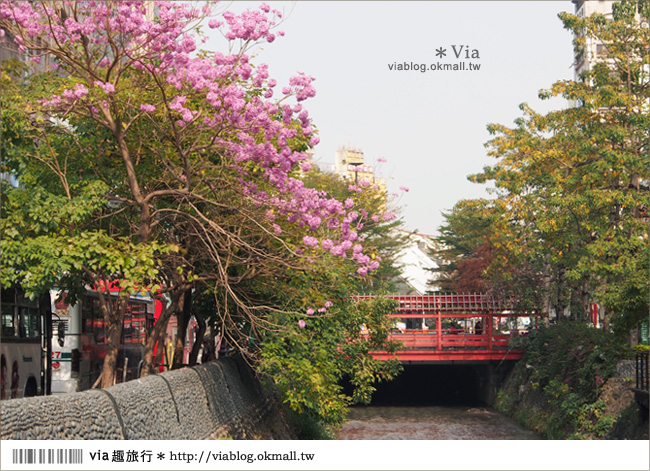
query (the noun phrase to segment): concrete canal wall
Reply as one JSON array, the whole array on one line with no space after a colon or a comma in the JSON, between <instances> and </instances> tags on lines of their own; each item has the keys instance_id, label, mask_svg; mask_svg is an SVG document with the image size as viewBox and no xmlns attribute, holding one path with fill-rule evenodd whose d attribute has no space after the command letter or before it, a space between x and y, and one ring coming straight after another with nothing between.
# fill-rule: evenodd
<instances>
[{"instance_id":1,"label":"concrete canal wall","mask_svg":"<svg viewBox=\"0 0 650 471\"><path fill-rule=\"evenodd\" d=\"M36 397L24 399L2 401L0 412L0 439L81 439L85 440L108 439L163 439L167 440L232 438L237 439L292 439L291 433L282 415L276 396L265 390L246 363L240 358L227 358L198 366L149 376L100 390L92 390L60 396Z\"/></svg>"}]
</instances>

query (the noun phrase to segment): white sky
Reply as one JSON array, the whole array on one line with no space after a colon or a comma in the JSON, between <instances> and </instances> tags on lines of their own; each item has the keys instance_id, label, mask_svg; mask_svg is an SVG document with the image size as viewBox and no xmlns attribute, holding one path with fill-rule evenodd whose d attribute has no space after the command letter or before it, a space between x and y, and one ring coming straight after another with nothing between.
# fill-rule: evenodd
<instances>
[{"instance_id":1,"label":"white sky","mask_svg":"<svg viewBox=\"0 0 650 471\"><path fill-rule=\"evenodd\" d=\"M557 15L561 11L573 12L575 6L568 1L484 1L280 2L267 1L272 7L285 12L285 20L279 28L287 35L263 46L253 63L268 63L271 75L279 81L276 96L297 70L315 77L316 97L304 102L322 139L315 149L316 158L324 167L333 163L336 148L345 145L361 148L369 165L382 156L387 162L379 165L379 175L387 179L389 192L398 192L401 185L411 189L397 201L405 229L433 235L444 221L440 212L451 209L458 200L485 196L485 186L470 183L466 177L492 163L483 144L490 138L485 126L489 123L511 124L521 114L519 103L526 102L539 112L564 106L563 101L541 102L536 94L557 80L573 78L571 34L564 29ZM480 71L390 71L387 64L408 62L420 64L455 63L464 61L481 64ZM451 45L476 49L481 59L455 59ZM258 6L261 2L235 2L229 9L236 11ZM223 41L212 40L205 46L209 49L223 49ZM436 57L436 49L446 48L446 58Z\"/></svg>"}]
</instances>

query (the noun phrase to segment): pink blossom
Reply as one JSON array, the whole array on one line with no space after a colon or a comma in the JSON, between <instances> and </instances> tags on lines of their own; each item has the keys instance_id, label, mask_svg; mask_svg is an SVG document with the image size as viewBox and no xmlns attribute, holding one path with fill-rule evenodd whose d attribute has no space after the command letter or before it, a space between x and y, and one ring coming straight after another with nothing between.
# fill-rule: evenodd
<instances>
[{"instance_id":1,"label":"pink blossom","mask_svg":"<svg viewBox=\"0 0 650 471\"><path fill-rule=\"evenodd\" d=\"M404 186L400 186L399 190L400 188L400 190L405 192L409 192L409 188Z\"/></svg>"},{"instance_id":2,"label":"pink blossom","mask_svg":"<svg viewBox=\"0 0 650 471\"><path fill-rule=\"evenodd\" d=\"M94 85L98 86L103 89L105 93L109 94L115 92L115 89L113 84L109 82L94 81Z\"/></svg>"},{"instance_id":3,"label":"pink blossom","mask_svg":"<svg viewBox=\"0 0 650 471\"><path fill-rule=\"evenodd\" d=\"M182 114L182 119L186 122L191 122L193 118L192 112L189 110L185 109Z\"/></svg>"},{"instance_id":4,"label":"pink blossom","mask_svg":"<svg viewBox=\"0 0 650 471\"><path fill-rule=\"evenodd\" d=\"M212 150L219 149L238 175L239 189L263 211L272 211L267 223L277 235L283 232L280 221L304 230L321 230L330 238L321 240L313 233L303 238L303 248L310 247L310 253L320 251L344 257L352 256L358 264L369 263L357 232L363 225L355 223L354 200L339 201L316 189L308 188L294 176L298 169L309 170L305 155L290 147L291 139L307 137L311 146L317 145L319 140L303 101L315 95L314 78L302 72L291 78L282 91L287 97L281 104L271 100L277 81L269 75L269 68L264 64L253 64L248 55L254 46L263 41L270 42L285 33L275 32L274 27L283 15L266 4L239 14L224 12L220 21L210 18L213 8L206 2L158 2L152 19L141 2L74 2L75 14L62 21L49 2L0 2L0 18L22 32L14 39L19 47L37 51L44 41L61 49L62 57L69 53L72 60L64 63L65 74L78 85L41 101L44 112L56 118L58 113L84 114L90 109L94 114L108 108L107 98L98 91L114 95L117 101L129 107L131 91L119 86L122 75L106 71L115 57L131 58L123 64L145 75L155 76L169 92L164 98L157 90L148 90L141 98L159 104L139 103L135 109L145 113L154 113L164 102L172 114L158 113L162 125L195 126L198 131L214 137ZM242 40L228 45L231 50L207 55L196 54L197 40L204 36L194 27L205 18L210 28L218 28L229 40ZM88 65L83 61L82 36L89 41L83 45L97 61ZM365 182L350 186L350 191L361 192ZM205 106L193 106L199 98L204 96ZM96 87L91 95L86 87ZM372 263L359 268L371 269Z\"/></svg>"},{"instance_id":5,"label":"pink blossom","mask_svg":"<svg viewBox=\"0 0 650 471\"><path fill-rule=\"evenodd\" d=\"M314 238L316 237L308 236L304 236L303 239L303 243L308 246L313 247L317 247L319 243L318 239Z\"/></svg>"},{"instance_id":6,"label":"pink blossom","mask_svg":"<svg viewBox=\"0 0 650 471\"><path fill-rule=\"evenodd\" d=\"M51 100L46 100L44 99L40 102L45 106L56 107L60 105L62 100L60 96L56 95L52 95Z\"/></svg>"},{"instance_id":7,"label":"pink blossom","mask_svg":"<svg viewBox=\"0 0 650 471\"><path fill-rule=\"evenodd\" d=\"M308 308L306 312L307 315L313 315L315 313L314 309L310 308Z\"/></svg>"},{"instance_id":8,"label":"pink blossom","mask_svg":"<svg viewBox=\"0 0 650 471\"><path fill-rule=\"evenodd\" d=\"M382 163L386 163L387 161L388 160L382 157L381 157L377 159L377 162Z\"/></svg>"},{"instance_id":9,"label":"pink blossom","mask_svg":"<svg viewBox=\"0 0 650 471\"><path fill-rule=\"evenodd\" d=\"M331 301L327 301L326 303L325 301L325 307L328 308L333 306L333 303Z\"/></svg>"},{"instance_id":10,"label":"pink blossom","mask_svg":"<svg viewBox=\"0 0 650 471\"><path fill-rule=\"evenodd\" d=\"M175 111L182 112L183 109L186 102L186 97L184 96L176 96L171 102L169 105L169 108Z\"/></svg>"},{"instance_id":11,"label":"pink blossom","mask_svg":"<svg viewBox=\"0 0 650 471\"><path fill-rule=\"evenodd\" d=\"M300 329L304 329L306 325L305 321L301 319L301 320L298 321L298 325Z\"/></svg>"},{"instance_id":12,"label":"pink blossom","mask_svg":"<svg viewBox=\"0 0 650 471\"><path fill-rule=\"evenodd\" d=\"M85 96L88 92L88 89L82 84L78 84L74 86L74 91L73 93L75 98L80 99Z\"/></svg>"},{"instance_id":13,"label":"pink blossom","mask_svg":"<svg viewBox=\"0 0 650 471\"><path fill-rule=\"evenodd\" d=\"M369 257L366 255L362 254L358 254L356 258L357 263L358 263L361 265L367 265L370 261L370 257Z\"/></svg>"}]
</instances>

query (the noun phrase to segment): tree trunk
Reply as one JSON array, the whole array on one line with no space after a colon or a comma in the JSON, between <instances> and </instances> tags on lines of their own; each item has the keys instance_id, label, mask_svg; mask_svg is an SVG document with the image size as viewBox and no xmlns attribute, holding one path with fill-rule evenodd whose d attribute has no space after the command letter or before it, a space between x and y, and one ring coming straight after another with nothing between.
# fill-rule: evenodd
<instances>
[{"instance_id":1,"label":"tree trunk","mask_svg":"<svg viewBox=\"0 0 650 471\"><path fill-rule=\"evenodd\" d=\"M153 355L155 345L164 337L168 322L172 314L177 310L179 303L179 299L183 293L182 291L177 291L172 294L172 302L162 310L161 314L153 328L150 336L149 336L145 345L145 351L141 373L141 377L143 377L153 373L154 360ZM161 348L160 343L158 348Z\"/></svg>"},{"instance_id":2,"label":"tree trunk","mask_svg":"<svg viewBox=\"0 0 650 471\"><path fill-rule=\"evenodd\" d=\"M131 192L136 203L140 210L140 219L138 227L139 238L142 243L148 241L151 233L151 216L149 203L143 195L137 178L137 174L123 133L121 129L121 123L118 121L113 124L113 133L121 153L127 174L127 179Z\"/></svg>"},{"instance_id":3,"label":"tree trunk","mask_svg":"<svg viewBox=\"0 0 650 471\"><path fill-rule=\"evenodd\" d=\"M550 294L551 286L551 276L550 271L551 269L549 261L545 261L543 266L542 285L542 312L541 314L545 328L549 326L550 320L551 292Z\"/></svg>"},{"instance_id":4,"label":"tree trunk","mask_svg":"<svg viewBox=\"0 0 650 471\"><path fill-rule=\"evenodd\" d=\"M588 324L591 320L591 308L590 285L590 280L585 280L582 285L581 298L581 303L584 319Z\"/></svg>"},{"instance_id":5,"label":"tree trunk","mask_svg":"<svg viewBox=\"0 0 650 471\"><path fill-rule=\"evenodd\" d=\"M192 302L191 297L191 291L189 290L184 293L179 304L179 310L176 314L178 319L178 325L176 337L174 340L174 357L172 369L181 369L184 365L184 348L187 338L187 327L188 327L192 312L191 307Z\"/></svg>"},{"instance_id":6,"label":"tree trunk","mask_svg":"<svg viewBox=\"0 0 650 471\"><path fill-rule=\"evenodd\" d=\"M194 344L190 353L189 364L191 367L197 364L198 355L202 350L202 341L204 337L206 330L206 323L202 316L198 312L194 314L196 319L197 319L199 330L197 333L197 339Z\"/></svg>"},{"instance_id":7,"label":"tree trunk","mask_svg":"<svg viewBox=\"0 0 650 471\"><path fill-rule=\"evenodd\" d=\"M564 319L565 313L565 309L567 306L565 294L565 270L564 266L560 265L557 269L556 290L556 296L555 305L557 320L559 322Z\"/></svg>"},{"instance_id":8,"label":"tree trunk","mask_svg":"<svg viewBox=\"0 0 650 471\"><path fill-rule=\"evenodd\" d=\"M165 350L166 332L163 332L161 338L158 338L154 343L155 346L157 344L156 354L154 360L154 364L151 366L154 368L158 365L162 365L163 359L164 353L165 355Z\"/></svg>"},{"instance_id":9,"label":"tree trunk","mask_svg":"<svg viewBox=\"0 0 650 471\"><path fill-rule=\"evenodd\" d=\"M101 309L103 313L107 346L101 376L101 387L104 388L111 386L115 383L115 376L117 368L117 361L121 339L124 316L126 310L127 302L125 297L119 296L115 299L111 299L110 292L107 297L99 290L99 298Z\"/></svg>"}]
</instances>

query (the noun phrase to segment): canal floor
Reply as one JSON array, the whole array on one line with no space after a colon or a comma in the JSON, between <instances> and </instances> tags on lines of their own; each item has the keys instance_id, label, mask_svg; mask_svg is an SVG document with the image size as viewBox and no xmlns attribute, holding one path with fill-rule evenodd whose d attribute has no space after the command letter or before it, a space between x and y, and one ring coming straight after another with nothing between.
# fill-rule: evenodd
<instances>
[{"instance_id":1,"label":"canal floor","mask_svg":"<svg viewBox=\"0 0 650 471\"><path fill-rule=\"evenodd\" d=\"M337 434L338 440L536 440L540 438L511 419L491 409L482 407L444 406L359 406L351 408L348 421Z\"/></svg>"}]
</instances>

